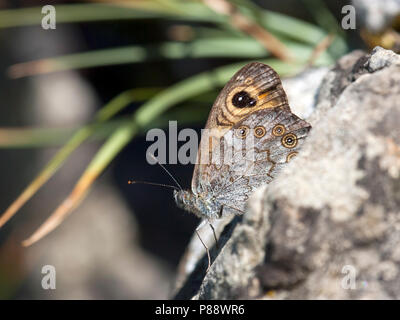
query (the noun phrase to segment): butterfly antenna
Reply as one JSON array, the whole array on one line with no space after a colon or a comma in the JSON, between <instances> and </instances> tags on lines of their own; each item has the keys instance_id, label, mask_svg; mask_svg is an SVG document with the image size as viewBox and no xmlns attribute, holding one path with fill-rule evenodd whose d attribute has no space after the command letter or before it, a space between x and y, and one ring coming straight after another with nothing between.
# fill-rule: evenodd
<instances>
[{"instance_id":1,"label":"butterfly antenna","mask_svg":"<svg viewBox=\"0 0 400 320\"><path fill-rule=\"evenodd\" d=\"M174 189L179 191L180 190L178 187L170 185L163 184L150 182L144 181L130 180L129 179L128 184L144 184L158 186L170 188Z\"/></svg>"},{"instance_id":2,"label":"butterfly antenna","mask_svg":"<svg viewBox=\"0 0 400 320\"><path fill-rule=\"evenodd\" d=\"M156 162L156 163L160 165L163 170L168 174L179 188L182 192L183 188L181 186L171 173L160 163L159 163L157 159L153 154L149 153L149 156L153 158Z\"/></svg>"}]
</instances>

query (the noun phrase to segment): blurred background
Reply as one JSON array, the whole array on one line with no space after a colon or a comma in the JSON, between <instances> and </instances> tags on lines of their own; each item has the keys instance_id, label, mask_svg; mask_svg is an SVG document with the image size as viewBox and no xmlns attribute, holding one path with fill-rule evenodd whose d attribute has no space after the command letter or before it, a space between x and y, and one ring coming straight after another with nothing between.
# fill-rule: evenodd
<instances>
[{"instance_id":1,"label":"blurred background","mask_svg":"<svg viewBox=\"0 0 400 320\"><path fill-rule=\"evenodd\" d=\"M189 127L201 131L216 95L224 84L241 66L250 61L260 61L270 64L283 78L294 76L307 69L332 66L338 58L355 49L369 50L376 45L399 51L399 1L356 1L288 0L274 1L226 0L66 1L0 0L0 213L4 214L0 222L0 299L153 299L170 298L179 262L198 222L197 218L177 208L170 189L144 185L128 185L129 179L171 184L171 180L162 168L146 163L146 150L151 143L146 141L145 134L149 128L168 128L168 120L177 120L179 129ZM38 242L26 247L20 243L30 244L40 237L29 238L54 212L59 219L71 214L59 227ZM193 165L170 164L166 167L186 189L190 187ZM44 290L41 285L45 264L56 267L57 290ZM342 25L342 8L349 3L356 8L356 29L343 30ZM56 29L43 29L42 20L49 12L42 13L43 6L51 4L56 9Z\"/></svg>"}]
</instances>

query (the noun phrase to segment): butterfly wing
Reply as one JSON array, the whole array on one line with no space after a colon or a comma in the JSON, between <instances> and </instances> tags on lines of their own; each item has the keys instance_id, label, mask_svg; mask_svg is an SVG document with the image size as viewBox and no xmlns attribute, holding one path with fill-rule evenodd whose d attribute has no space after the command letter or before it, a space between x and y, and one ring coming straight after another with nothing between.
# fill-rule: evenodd
<instances>
[{"instance_id":1,"label":"butterfly wing","mask_svg":"<svg viewBox=\"0 0 400 320\"><path fill-rule=\"evenodd\" d=\"M225 150L234 150L229 152L229 156L224 158L224 165L216 166L213 171L210 165L206 170L211 169L209 173L210 179L206 182L213 195L214 199L224 207L224 214L239 214L243 212L246 201L253 191L260 186L271 182L282 168L298 153L311 127L308 123L290 112L277 108L277 109L257 111L235 125L230 131L225 134L223 141ZM245 127L245 137L241 134ZM232 160L229 164L229 158L232 154Z\"/></svg>"},{"instance_id":2,"label":"butterfly wing","mask_svg":"<svg viewBox=\"0 0 400 320\"><path fill-rule=\"evenodd\" d=\"M295 155L310 127L308 123L291 113L289 105L279 77L274 70L265 64L257 63L251 63L239 70L226 85L217 98L213 106L202 137L192 181L192 193L197 194L205 194L210 195L224 207L224 213L242 214L247 198L253 190L263 184L269 183L280 169L291 157Z\"/></svg>"},{"instance_id":3,"label":"butterfly wing","mask_svg":"<svg viewBox=\"0 0 400 320\"><path fill-rule=\"evenodd\" d=\"M289 108L286 95L284 91L279 77L275 71L267 65L257 62L253 62L245 66L236 73L224 87L216 99L214 103L205 127L206 134L201 140L198 152L196 165L195 166L192 181L192 191L196 194L201 193L204 180L210 179L205 174L211 161L204 161L213 151L208 139L213 137L217 139L221 137L239 121L245 118L252 113L258 110L275 108L279 107L284 108ZM231 102L235 95L243 91L246 92L257 100L256 106L249 108L238 108Z\"/></svg>"}]
</instances>

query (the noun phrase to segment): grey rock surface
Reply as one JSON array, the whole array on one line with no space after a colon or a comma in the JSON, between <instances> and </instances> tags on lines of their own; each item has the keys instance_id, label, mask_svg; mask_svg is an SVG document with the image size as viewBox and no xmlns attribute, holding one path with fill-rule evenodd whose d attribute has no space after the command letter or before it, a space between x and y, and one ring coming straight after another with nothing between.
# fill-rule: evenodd
<instances>
[{"instance_id":1,"label":"grey rock surface","mask_svg":"<svg viewBox=\"0 0 400 320\"><path fill-rule=\"evenodd\" d=\"M358 51L345 56L325 75L314 101L313 112L307 120L312 123L313 128L299 156L288 165L273 182L255 192L250 199L247 212L228 223L220 235L219 250L214 246L211 251L213 260L210 270L206 273L207 260L204 256L195 264L191 261L192 271L181 277L175 292L175 298L182 299L400 299L400 57L381 48L375 48L369 55Z\"/></svg>"}]
</instances>

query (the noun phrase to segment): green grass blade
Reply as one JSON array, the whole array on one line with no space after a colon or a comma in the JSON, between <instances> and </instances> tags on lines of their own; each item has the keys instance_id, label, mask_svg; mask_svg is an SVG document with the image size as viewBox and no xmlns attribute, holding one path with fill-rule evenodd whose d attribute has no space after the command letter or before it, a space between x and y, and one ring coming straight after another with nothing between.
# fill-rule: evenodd
<instances>
[{"instance_id":1,"label":"green grass blade","mask_svg":"<svg viewBox=\"0 0 400 320\"><path fill-rule=\"evenodd\" d=\"M328 50L332 55L336 59L340 57L348 51L348 47L345 40L346 34L339 24L334 16L327 7L323 1L319 0L303 0L309 11L312 15L317 24L323 29L330 33L335 34L336 36Z\"/></svg>"},{"instance_id":2,"label":"green grass blade","mask_svg":"<svg viewBox=\"0 0 400 320\"><path fill-rule=\"evenodd\" d=\"M200 39L189 43L171 42L149 47L137 46L131 46L84 52L51 58L42 59L34 61L16 64L9 68L8 73L12 78L16 78L38 74L75 69L130 63L137 63L155 59L208 58L225 57L236 58L256 58L265 57L269 54L260 44L252 39L242 38L220 38L216 39Z\"/></svg>"},{"instance_id":3,"label":"green grass blade","mask_svg":"<svg viewBox=\"0 0 400 320\"><path fill-rule=\"evenodd\" d=\"M267 51L262 45L252 38L226 38L199 39L189 43L170 42L148 48L137 46L131 46L86 52L44 59L17 64L10 67L8 72L11 77L16 78L33 75L75 69L130 63L144 62L149 59L169 59L196 58L219 58L217 57L232 58L257 59L264 58L268 55ZM283 41L292 56L299 61L306 61L313 49L311 46L292 41ZM332 60L326 52L320 59L332 64ZM147 52L153 52L149 56Z\"/></svg>"},{"instance_id":4,"label":"green grass blade","mask_svg":"<svg viewBox=\"0 0 400 320\"><path fill-rule=\"evenodd\" d=\"M216 15L199 3L182 3L182 9L180 13L175 10L171 10L170 6L162 6L152 1L142 1L138 2L132 2L120 5L116 4L77 4L55 5L57 23L70 23L100 21L115 20L129 20L148 19L163 18L181 20L223 22L222 18ZM32 7L28 8L24 8L4 10L0 10L0 29L5 28L35 25L41 25L41 21L44 16L41 12L42 7Z\"/></svg>"}]
</instances>

